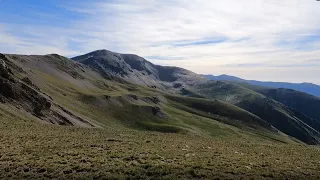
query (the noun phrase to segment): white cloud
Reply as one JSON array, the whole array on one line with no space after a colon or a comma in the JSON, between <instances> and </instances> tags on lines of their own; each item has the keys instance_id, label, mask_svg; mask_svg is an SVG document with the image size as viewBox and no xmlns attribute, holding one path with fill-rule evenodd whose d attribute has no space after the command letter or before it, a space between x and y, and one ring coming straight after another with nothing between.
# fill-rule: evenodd
<instances>
[{"instance_id":1,"label":"white cloud","mask_svg":"<svg viewBox=\"0 0 320 180\"><path fill-rule=\"evenodd\" d=\"M13 34L9 35L0 30L0 38L6 36L12 44L12 48L17 43L17 51L42 54L53 51L69 56L104 48L125 53L132 53L147 57L155 57L151 61L160 64L181 66L199 73L210 73L214 74L225 73L236 75L251 79L287 80L294 81L309 81L319 83L320 69L316 66L312 70L303 66L299 67L283 67L293 63L302 64L314 59L320 59L319 43L320 39L320 3L316 1L294 0L209 0L166 0L162 1L152 0L120 0L118 1L105 1L62 4L60 5L73 13L81 14L83 18L73 20L63 27L28 26L26 32L34 38L29 39L18 37ZM262 64L258 72L256 67L243 67L239 68L224 66L231 64ZM223 39L222 43L199 43L207 39ZM307 38L313 35L318 39L312 41ZM176 46L182 42L185 46ZM307 75L300 76L301 72ZM282 76L284 72L288 77ZM274 68L278 65L282 68ZM193 41L196 45L191 45Z\"/></svg>"}]
</instances>

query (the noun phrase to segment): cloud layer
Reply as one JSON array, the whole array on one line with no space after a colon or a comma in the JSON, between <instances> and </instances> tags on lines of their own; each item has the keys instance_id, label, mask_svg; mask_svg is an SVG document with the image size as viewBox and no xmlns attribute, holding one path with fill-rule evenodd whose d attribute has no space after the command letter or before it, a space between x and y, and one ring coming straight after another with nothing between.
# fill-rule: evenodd
<instances>
[{"instance_id":1,"label":"cloud layer","mask_svg":"<svg viewBox=\"0 0 320 180\"><path fill-rule=\"evenodd\" d=\"M14 13L10 11L0 13L0 15L5 15L9 21L0 20L5 23L0 24L0 52L31 54L59 53L68 56L72 56L99 49L107 49L119 52L138 54L157 64L180 66L201 73L220 74L220 73L236 75L244 78L264 80L302 82L307 81L320 84L320 18L320 2L300 0L239 0L165 0L161 1L151 0L139 0L77 1L73 0L68 2L60 1L54 1L41 6L34 3L26 4L25 14L20 14L23 18L18 20ZM15 6L14 0L1 2L8 6Z\"/></svg>"}]
</instances>

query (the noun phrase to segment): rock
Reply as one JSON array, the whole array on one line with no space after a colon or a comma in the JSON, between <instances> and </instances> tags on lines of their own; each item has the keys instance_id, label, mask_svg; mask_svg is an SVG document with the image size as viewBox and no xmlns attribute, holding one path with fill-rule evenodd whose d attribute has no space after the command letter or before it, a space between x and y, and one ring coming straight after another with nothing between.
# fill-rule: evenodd
<instances>
[{"instance_id":1,"label":"rock","mask_svg":"<svg viewBox=\"0 0 320 180\"><path fill-rule=\"evenodd\" d=\"M51 107L51 103L48 101L47 102L46 100L45 105L44 107L47 109L50 109Z\"/></svg>"},{"instance_id":2,"label":"rock","mask_svg":"<svg viewBox=\"0 0 320 180\"><path fill-rule=\"evenodd\" d=\"M7 59L4 54L1 54L0 52L0 59L6 60Z\"/></svg>"},{"instance_id":3,"label":"rock","mask_svg":"<svg viewBox=\"0 0 320 180\"><path fill-rule=\"evenodd\" d=\"M151 101L156 104L157 104L161 101L160 100L159 98L154 96L154 97L151 98Z\"/></svg>"},{"instance_id":4,"label":"rock","mask_svg":"<svg viewBox=\"0 0 320 180\"><path fill-rule=\"evenodd\" d=\"M158 114L157 113L161 112L161 109L159 107L155 106L156 107L152 107L153 116L154 115Z\"/></svg>"},{"instance_id":5,"label":"rock","mask_svg":"<svg viewBox=\"0 0 320 180\"><path fill-rule=\"evenodd\" d=\"M139 100L138 96L137 96L133 94L131 94L127 95L135 100Z\"/></svg>"},{"instance_id":6,"label":"rock","mask_svg":"<svg viewBox=\"0 0 320 180\"><path fill-rule=\"evenodd\" d=\"M0 54L0 103L11 102L12 99L15 104L19 104L19 106L23 108L28 112L33 111L34 114L38 116L43 116L44 111L51 109L51 101L44 97L39 93L40 89L36 87L28 77L24 77L21 81L15 79L15 77L10 75L10 70L5 62L9 62L7 58L2 54ZM10 99L10 101L7 100Z\"/></svg>"},{"instance_id":7,"label":"rock","mask_svg":"<svg viewBox=\"0 0 320 180\"><path fill-rule=\"evenodd\" d=\"M153 102L151 103L157 104L161 102L159 98L155 96L151 97L146 97L142 99L148 103Z\"/></svg>"},{"instance_id":8,"label":"rock","mask_svg":"<svg viewBox=\"0 0 320 180\"><path fill-rule=\"evenodd\" d=\"M22 88L28 90L26 89L30 89L31 88L27 86L30 86L39 91L40 91L40 88L38 87L34 84L32 82L28 77L24 77L22 80L22 82L26 83L21 85Z\"/></svg>"},{"instance_id":9,"label":"rock","mask_svg":"<svg viewBox=\"0 0 320 180\"><path fill-rule=\"evenodd\" d=\"M14 90L13 85L9 82L5 82L7 81L0 80L0 94L4 96L5 97L9 98L16 99L16 94Z\"/></svg>"},{"instance_id":10,"label":"rock","mask_svg":"<svg viewBox=\"0 0 320 180\"><path fill-rule=\"evenodd\" d=\"M32 81L27 77L25 77L21 80L24 82L29 85L33 85Z\"/></svg>"},{"instance_id":11,"label":"rock","mask_svg":"<svg viewBox=\"0 0 320 180\"><path fill-rule=\"evenodd\" d=\"M5 64L4 60L0 59L0 69L7 69L6 62Z\"/></svg>"},{"instance_id":12,"label":"rock","mask_svg":"<svg viewBox=\"0 0 320 180\"><path fill-rule=\"evenodd\" d=\"M1 58L0 61L0 76L6 79L9 79L10 77L10 76L7 65L6 64Z\"/></svg>"},{"instance_id":13,"label":"rock","mask_svg":"<svg viewBox=\"0 0 320 180\"><path fill-rule=\"evenodd\" d=\"M47 99L43 98L41 98L33 100L35 101L33 107L34 105L34 113L39 116L42 116L43 115L42 112L51 108L51 104Z\"/></svg>"},{"instance_id":14,"label":"rock","mask_svg":"<svg viewBox=\"0 0 320 180\"><path fill-rule=\"evenodd\" d=\"M34 108L34 113L37 115L42 116L42 113L41 112L43 108L42 108L41 104L37 103L35 103Z\"/></svg>"},{"instance_id":15,"label":"rock","mask_svg":"<svg viewBox=\"0 0 320 180\"><path fill-rule=\"evenodd\" d=\"M167 116L163 113L159 107L155 106L156 107L152 107L152 111L153 115L157 116L161 118L167 118Z\"/></svg>"},{"instance_id":16,"label":"rock","mask_svg":"<svg viewBox=\"0 0 320 180\"><path fill-rule=\"evenodd\" d=\"M2 96L0 96L0 103L6 103L6 99Z\"/></svg>"}]
</instances>

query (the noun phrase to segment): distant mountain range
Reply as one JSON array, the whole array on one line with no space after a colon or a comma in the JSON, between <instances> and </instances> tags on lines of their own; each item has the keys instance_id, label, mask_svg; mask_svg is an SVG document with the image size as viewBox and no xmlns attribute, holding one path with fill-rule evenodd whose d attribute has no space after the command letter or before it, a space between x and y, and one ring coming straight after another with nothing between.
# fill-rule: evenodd
<instances>
[{"instance_id":1,"label":"distant mountain range","mask_svg":"<svg viewBox=\"0 0 320 180\"><path fill-rule=\"evenodd\" d=\"M208 79L212 80L223 81L230 81L235 82L248 83L252 85L268 87L273 88L282 88L291 89L303 92L316 96L320 97L320 86L312 83L298 83L278 82L261 81L251 80L247 80L237 77L223 74L223 75L216 76L212 75L202 75Z\"/></svg>"}]
</instances>

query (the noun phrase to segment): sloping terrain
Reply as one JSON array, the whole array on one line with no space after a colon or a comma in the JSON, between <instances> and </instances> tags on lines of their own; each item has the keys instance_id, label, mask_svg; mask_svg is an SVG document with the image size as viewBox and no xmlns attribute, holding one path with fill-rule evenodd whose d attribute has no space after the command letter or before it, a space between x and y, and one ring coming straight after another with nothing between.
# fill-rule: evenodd
<instances>
[{"instance_id":1,"label":"sloping terrain","mask_svg":"<svg viewBox=\"0 0 320 180\"><path fill-rule=\"evenodd\" d=\"M264 88L266 89L259 89L258 92L274 99L284 104L289 107L294 111L301 113L301 116L306 116L311 119L306 123L318 131L320 131L320 114L319 110L320 104L320 98L301 92L289 89L270 89Z\"/></svg>"},{"instance_id":2,"label":"sloping terrain","mask_svg":"<svg viewBox=\"0 0 320 180\"><path fill-rule=\"evenodd\" d=\"M173 93L180 94L186 96L210 99L215 100L220 100L237 106L252 113L281 131L289 135L297 138L309 144L316 144L320 143L320 134L316 127L312 127L317 123L308 123L312 121L309 117L302 115L299 109L294 110L279 102L274 99L265 96L257 91L251 90L243 86L226 82L205 80L202 76L180 68L155 65L136 55L121 54L112 52L105 50L99 50L77 57L71 59L82 63L113 77L122 78L128 81L133 82ZM122 73L118 69L124 70Z\"/></svg>"},{"instance_id":3,"label":"sloping terrain","mask_svg":"<svg viewBox=\"0 0 320 180\"><path fill-rule=\"evenodd\" d=\"M288 107L285 107L305 123L319 132L320 131L319 126L320 119L320 115L318 110L320 106L320 98L312 95L294 90L293 89L275 88L266 87L253 85L245 82L237 82L231 81L233 82L227 81L230 83L252 90L256 92L264 95L269 98L273 99Z\"/></svg>"},{"instance_id":4,"label":"sloping terrain","mask_svg":"<svg viewBox=\"0 0 320 180\"><path fill-rule=\"evenodd\" d=\"M181 68L175 67L167 67L155 65L136 55L115 53L110 51L104 50L99 50L87 54L72 58L74 60L81 63L91 67L99 71L107 76L111 78L118 78L120 77L127 80L127 81L142 85L147 85L148 87L157 88L164 90L168 90L168 88L177 87L183 86L183 84L192 84L196 82L206 81L204 77L187 70Z\"/></svg>"},{"instance_id":5,"label":"sloping terrain","mask_svg":"<svg viewBox=\"0 0 320 180\"><path fill-rule=\"evenodd\" d=\"M24 110L29 113L35 116L40 120L50 123L58 124L63 125L77 125L87 127L94 126L91 123L81 118L76 116L62 107L54 103L51 98L42 92L37 85L33 84L33 82L27 76L21 75L26 73L22 68L12 63L4 54L0 54L0 97L1 103L11 105Z\"/></svg>"},{"instance_id":6,"label":"sloping terrain","mask_svg":"<svg viewBox=\"0 0 320 180\"><path fill-rule=\"evenodd\" d=\"M58 126L38 123L28 116L24 117L21 113L17 114L12 109L8 109L0 103L0 179L246 179L287 179L300 180L304 179L313 180L319 179L320 155L318 147L307 146L299 144L292 144L282 143L274 140L257 138L253 135L241 136L234 135L228 137L224 136L215 138L192 135L136 131L108 128L103 129L91 128L79 128L72 126Z\"/></svg>"},{"instance_id":7,"label":"sloping terrain","mask_svg":"<svg viewBox=\"0 0 320 180\"><path fill-rule=\"evenodd\" d=\"M127 179L300 179L319 179L320 156L318 146L307 146L300 141L285 134L265 119L240 107L242 102L255 102L250 108L256 106L259 99L268 99L264 95L246 88L230 84L206 80L194 73L183 69L172 67L165 67L154 65L134 55L121 55L125 71L121 74L113 70L107 65L102 66L86 65L55 54L41 56L1 55L1 64L0 143L0 179ZM299 139L307 138L305 142L315 145L317 136L301 122L299 133L307 133ZM280 117L290 111L279 102L269 99L280 113ZM296 118L289 127L296 127L297 116L289 114L291 118ZM132 81L133 74L145 77L136 79L139 85ZM267 105L257 106L257 109L267 107ZM284 125L288 121L281 121Z\"/></svg>"},{"instance_id":8,"label":"sloping terrain","mask_svg":"<svg viewBox=\"0 0 320 180\"><path fill-rule=\"evenodd\" d=\"M300 115L297 110L293 111L289 108L281 103L271 98L265 96L255 91L244 88L244 87L228 83L217 81L216 82L212 81L207 83L198 85L199 86L193 87L195 91L207 98L213 99L217 99L233 104L250 112L254 114L268 122L275 127L281 131L289 135L297 138L305 142L312 144L316 144L320 142L320 134L315 127L310 126L307 122L309 122L310 118Z\"/></svg>"},{"instance_id":9,"label":"sloping terrain","mask_svg":"<svg viewBox=\"0 0 320 180\"><path fill-rule=\"evenodd\" d=\"M156 88L135 85L120 79L120 77L115 78L116 74L109 73L111 78L104 78L104 73L94 71L90 68L86 66L61 56L53 54L54 55L36 56L6 55L7 59L12 65L20 68L20 72L17 72L17 79L20 77L27 78L34 83L38 90L46 94L56 106L62 109L66 117L70 115L89 123L94 127L104 128L109 127L124 129L150 130L153 131L205 135L224 135L228 136L235 133L240 128L257 135L262 134L273 134L271 138L275 136L286 141L291 141L279 132L274 132L273 128L261 119L246 111L231 105L226 105L222 103L216 103L212 107L205 105L210 101L198 101L197 112L193 111L187 111L181 108L183 106L190 106L190 102L195 101L180 96L181 100L173 102L169 98L168 94L160 89ZM216 108L220 111L213 111L209 108ZM206 116L209 111L212 116ZM246 125L248 124L255 126L255 128ZM126 64L130 68L132 69L130 65Z\"/></svg>"}]
</instances>

